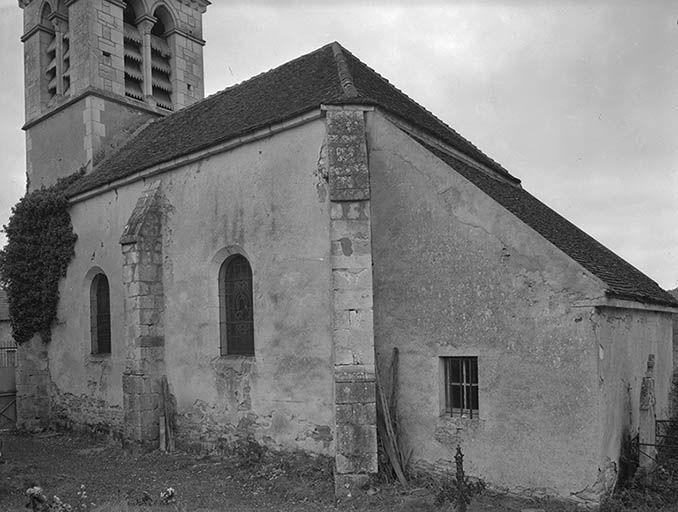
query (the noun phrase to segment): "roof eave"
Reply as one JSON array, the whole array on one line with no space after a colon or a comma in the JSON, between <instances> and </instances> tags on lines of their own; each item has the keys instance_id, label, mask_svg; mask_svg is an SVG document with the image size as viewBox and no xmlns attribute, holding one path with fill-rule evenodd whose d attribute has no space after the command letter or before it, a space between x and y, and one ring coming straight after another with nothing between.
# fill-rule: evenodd
<instances>
[{"instance_id":1,"label":"roof eave","mask_svg":"<svg viewBox=\"0 0 678 512\"><path fill-rule=\"evenodd\" d=\"M648 311L674 314L678 314L678 304L663 303L646 297L640 297L610 292L606 292L604 296L591 299L584 299L573 302L573 307L602 307L620 309L624 309Z\"/></svg>"}]
</instances>

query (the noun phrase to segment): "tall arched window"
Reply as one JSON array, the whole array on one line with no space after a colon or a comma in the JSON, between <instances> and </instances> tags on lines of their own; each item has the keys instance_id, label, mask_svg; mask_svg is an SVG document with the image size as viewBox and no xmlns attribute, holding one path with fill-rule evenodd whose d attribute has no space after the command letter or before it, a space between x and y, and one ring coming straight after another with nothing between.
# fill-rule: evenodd
<instances>
[{"instance_id":1,"label":"tall arched window","mask_svg":"<svg viewBox=\"0 0 678 512\"><path fill-rule=\"evenodd\" d=\"M100 273L93 278L90 289L90 314L91 336L91 350L92 354L111 354L111 332L110 309L110 293L108 280L104 274Z\"/></svg>"},{"instance_id":2,"label":"tall arched window","mask_svg":"<svg viewBox=\"0 0 678 512\"><path fill-rule=\"evenodd\" d=\"M239 253L227 259L221 266L219 275L220 329L220 347L221 355L254 355L252 275L251 267L247 259Z\"/></svg>"}]
</instances>

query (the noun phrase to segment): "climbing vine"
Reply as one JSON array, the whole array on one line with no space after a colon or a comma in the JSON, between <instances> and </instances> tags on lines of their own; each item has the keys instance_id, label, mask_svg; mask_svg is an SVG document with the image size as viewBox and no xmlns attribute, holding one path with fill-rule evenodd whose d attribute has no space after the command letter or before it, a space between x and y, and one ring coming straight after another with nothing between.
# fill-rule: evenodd
<instances>
[{"instance_id":1,"label":"climbing vine","mask_svg":"<svg viewBox=\"0 0 678 512\"><path fill-rule=\"evenodd\" d=\"M68 186L83 173L79 172L61 180L56 185L28 193L14 206L8 223L4 228L7 240L6 246L0 251L0 280L6 291L9 305L10 319L14 339L19 345L29 340L38 333L46 343L51 340L51 327L55 320L59 298L58 285L74 255L74 247L77 237L73 230L68 208L69 204L65 192Z\"/></svg>"}]
</instances>

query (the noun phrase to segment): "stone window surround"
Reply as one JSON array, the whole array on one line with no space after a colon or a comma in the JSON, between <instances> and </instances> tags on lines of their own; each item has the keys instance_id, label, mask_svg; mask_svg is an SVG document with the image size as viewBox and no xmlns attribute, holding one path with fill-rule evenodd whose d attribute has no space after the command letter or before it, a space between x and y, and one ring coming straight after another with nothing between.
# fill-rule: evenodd
<instances>
[{"instance_id":1,"label":"stone window surround","mask_svg":"<svg viewBox=\"0 0 678 512\"><path fill-rule=\"evenodd\" d=\"M98 276L103 275L109 284L109 323L112 318L111 309L111 294L110 281L106 273L100 266L94 266L87 273L84 280L84 289L87 299L85 302L87 311L83 316L86 320L85 339L89 341L89 354L90 358L95 360L100 359L107 359L111 358L113 350L112 338L112 325L109 325L110 331L109 337L110 349L108 352L99 352L95 346L97 345L95 331L96 326L93 324L92 313L92 304L95 299L92 294L96 291L93 289L95 280Z\"/></svg>"},{"instance_id":2,"label":"stone window surround","mask_svg":"<svg viewBox=\"0 0 678 512\"><path fill-rule=\"evenodd\" d=\"M250 355L232 354L222 353L221 348L221 330L220 319L222 303L222 298L220 288L220 276L222 267L232 256L239 255L243 256L249 262L252 273L252 279L253 297L257 275L257 266L256 262L244 248L238 245L231 244L224 247L218 251L213 257L209 266L209 301L213 325L218 326L215 331L216 339L215 348L217 352L217 357L224 359L239 359L256 360L256 318L257 314L256 307L256 302L253 300L254 350L254 354Z\"/></svg>"},{"instance_id":3,"label":"stone window surround","mask_svg":"<svg viewBox=\"0 0 678 512\"><path fill-rule=\"evenodd\" d=\"M477 350L468 350L462 351L454 350L448 351L446 350L436 355L436 380L438 392L438 419L462 425L482 423L486 413L483 398L483 387L481 365L481 357ZM478 363L478 372L477 376L478 392L478 409L474 410L474 414L472 418L467 416L453 415L446 411L446 390L447 382L445 382L445 361L452 358L475 358Z\"/></svg>"}]
</instances>

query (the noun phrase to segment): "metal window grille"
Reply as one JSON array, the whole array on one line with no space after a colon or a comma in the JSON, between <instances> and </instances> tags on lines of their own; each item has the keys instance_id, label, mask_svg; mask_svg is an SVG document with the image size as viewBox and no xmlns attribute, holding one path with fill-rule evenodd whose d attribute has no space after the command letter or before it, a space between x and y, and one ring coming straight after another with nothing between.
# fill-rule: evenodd
<instances>
[{"instance_id":1,"label":"metal window grille","mask_svg":"<svg viewBox=\"0 0 678 512\"><path fill-rule=\"evenodd\" d=\"M98 274L92 281L92 289L90 297L91 301L91 317L92 327L91 331L92 341L92 354L111 354L111 331L110 308L110 295L109 284L106 276L102 274Z\"/></svg>"},{"instance_id":2,"label":"metal window grille","mask_svg":"<svg viewBox=\"0 0 678 512\"><path fill-rule=\"evenodd\" d=\"M241 255L236 255L225 262L226 267L223 273L222 296L221 295L222 306L221 333L222 331L221 350L222 354L235 355L254 355L253 316L252 273L251 266L245 257ZM224 335L226 339L224 344Z\"/></svg>"},{"instance_id":3,"label":"metal window grille","mask_svg":"<svg viewBox=\"0 0 678 512\"><path fill-rule=\"evenodd\" d=\"M472 418L478 417L479 402L478 391L478 361L477 357L443 357L445 392L445 413L454 416L464 416Z\"/></svg>"},{"instance_id":4,"label":"metal window grille","mask_svg":"<svg viewBox=\"0 0 678 512\"><path fill-rule=\"evenodd\" d=\"M13 339L9 338L6 342L0 342L0 368L12 368L16 366L16 345Z\"/></svg>"}]
</instances>

